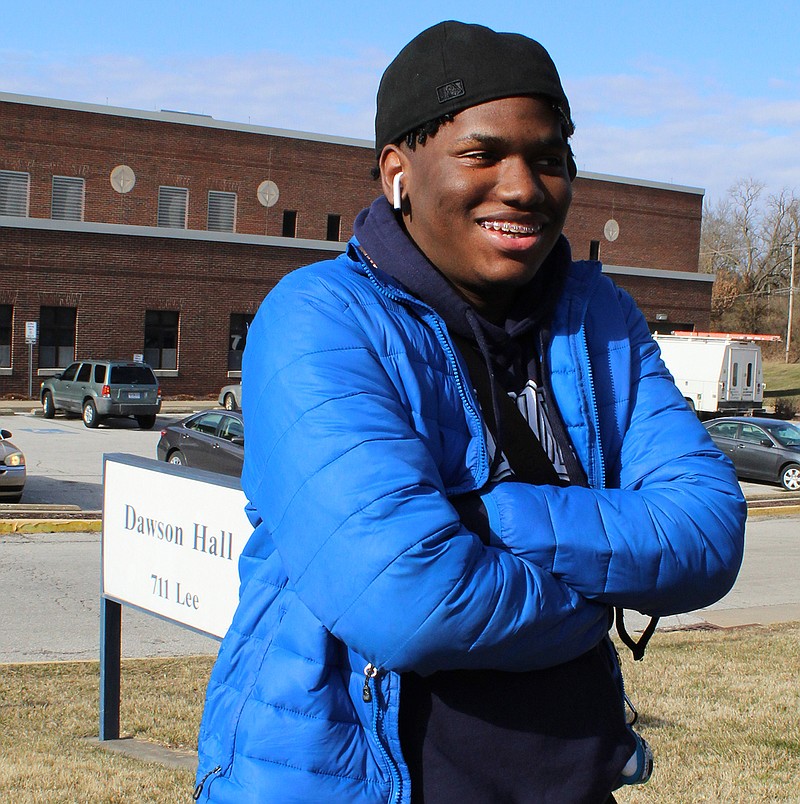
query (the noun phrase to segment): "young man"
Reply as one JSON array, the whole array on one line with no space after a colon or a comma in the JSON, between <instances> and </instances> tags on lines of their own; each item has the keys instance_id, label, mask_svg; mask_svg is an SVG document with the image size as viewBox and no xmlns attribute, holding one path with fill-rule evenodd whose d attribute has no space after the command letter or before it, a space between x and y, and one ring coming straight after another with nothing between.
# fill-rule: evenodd
<instances>
[{"instance_id":1,"label":"young man","mask_svg":"<svg viewBox=\"0 0 800 804\"><path fill-rule=\"evenodd\" d=\"M378 94L376 143L383 194L359 219L345 255L292 272L270 293L251 328L244 362L243 405L248 434L243 482L255 531L241 560L241 602L212 674L200 737L197 796L217 802L528 802L535 804L613 801L613 789L648 777L645 746L628 725L616 656L607 636L612 606L665 615L708 605L730 589L742 558L745 507L733 472L675 389L636 306L590 263L574 263L562 232L575 174L570 109L554 65L538 42L448 21L419 34L385 72Z\"/></svg>"}]
</instances>

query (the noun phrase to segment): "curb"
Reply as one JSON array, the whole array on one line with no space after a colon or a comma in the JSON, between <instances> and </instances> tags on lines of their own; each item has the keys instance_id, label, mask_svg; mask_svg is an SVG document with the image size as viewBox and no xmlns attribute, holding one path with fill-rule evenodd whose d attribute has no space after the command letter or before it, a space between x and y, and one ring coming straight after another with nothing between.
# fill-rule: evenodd
<instances>
[{"instance_id":1,"label":"curb","mask_svg":"<svg viewBox=\"0 0 800 804\"><path fill-rule=\"evenodd\" d=\"M189 414L201 410L222 407L217 399L191 399L189 400L163 400L160 415ZM0 416L26 415L42 417L42 410L38 400L0 400Z\"/></svg>"},{"instance_id":2,"label":"curb","mask_svg":"<svg viewBox=\"0 0 800 804\"><path fill-rule=\"evenodd\" d=\"M793 516L800 513L800 504L794 505L752 507L748 504L748 518L776 517L781 516Z\"/></svg>"},{"instance_id":3,"label":"curb","mask_svg":"<svg viewBox=\"0 0 800 804\"><path fill-rule=\"evenodd\" d=\"M0 519L0 535L7 534L29 534L62 532L66 533L99 532L102 528L102 519L53 519L31 518L19 518L15 519Z\"/></svg>"}]
</instances>

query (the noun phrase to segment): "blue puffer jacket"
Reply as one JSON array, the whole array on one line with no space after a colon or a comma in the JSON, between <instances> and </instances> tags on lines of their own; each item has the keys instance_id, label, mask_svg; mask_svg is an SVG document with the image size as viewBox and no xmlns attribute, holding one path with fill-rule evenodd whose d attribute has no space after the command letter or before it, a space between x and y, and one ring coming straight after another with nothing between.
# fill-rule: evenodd
<instances>
[{"instance_id":1,"label":"blue puffer jacket","mask_svg":"<svg viewBox=\"0 0 800 804\"><path fill-rule=\"evenodd\" d=\"M292 272L269 295L250 329L244 364L243 405L248 435L243 481L254 531L240 562L241 602L212 674L199 741L201 797L217 802L409 802L409 782L398 739L399 672L478 668L518 671L555 665L582 654L606 635L609 605L660 615L688 611L717 601L733 585L742 556L745 507L731 466L712 443L671 382L644 321L629 296L601 275L598 263L573 263L553 321L547 356L555 398L591 487L531 486L514 482L486 486L489 470L483 427L459 357L439 316L363 261L353 241L345 255ZM447 497L480 488L494 528L490 547L463 527Z\"/></svg>"}]
</instances>

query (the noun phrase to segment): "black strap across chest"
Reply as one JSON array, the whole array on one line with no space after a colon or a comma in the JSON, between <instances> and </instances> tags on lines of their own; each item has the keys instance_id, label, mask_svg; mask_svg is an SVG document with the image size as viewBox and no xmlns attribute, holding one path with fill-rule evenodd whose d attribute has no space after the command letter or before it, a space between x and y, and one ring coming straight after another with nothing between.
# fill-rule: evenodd
<instances>
[{"instance_id":1,"label":"black strap across chest","mask_svg":"<svg viewBox=\"0 0 800 804\"><path fill-rule=\"evenodd\" d=\"M473 343L463 336L453 335L453 339L466 364L469 376L488 427L501 447L516 478L520 481L536 485L564 485L536 435L514 401L502 390L494 395L490 378L488 373L489 369ZM495 422L495 402L501 422Z\"/></svg>"}]
</instances>

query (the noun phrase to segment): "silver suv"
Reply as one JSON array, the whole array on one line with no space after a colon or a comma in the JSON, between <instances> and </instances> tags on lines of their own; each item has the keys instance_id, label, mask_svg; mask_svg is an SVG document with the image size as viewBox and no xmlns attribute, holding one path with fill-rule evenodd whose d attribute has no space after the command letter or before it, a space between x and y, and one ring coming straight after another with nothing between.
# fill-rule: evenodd
<instances>
[{"instance_id":1,"label":"silver suv","mask_svg":"<svg viewBox=\"0 0 800 804\"><path fill-rule=\"evenodd\" d=\"M141 429L152 429L161 406L161 393L158 381L149 365L143 363L108 360L84 360L72 364L62 372L47 379L41 384L40 397L44 418L53 418L57 410L81 414L85 427L94 428L105 417L135 417Z\"/></svg>"}]
</instances>

